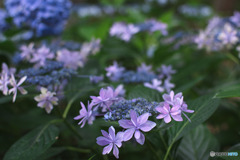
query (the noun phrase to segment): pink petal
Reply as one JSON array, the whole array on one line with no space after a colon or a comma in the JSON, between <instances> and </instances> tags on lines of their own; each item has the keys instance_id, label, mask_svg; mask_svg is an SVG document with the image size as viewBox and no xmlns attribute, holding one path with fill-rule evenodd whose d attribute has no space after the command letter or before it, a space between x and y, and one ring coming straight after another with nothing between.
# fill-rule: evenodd
<instances>
[{"instance_id":1,"label":"pink petal","mask_svg":"<svg viewBox=\"0 0 240 160\"><path fill-rule=\"evenodd\" d=\"M108 146L104 147L102 154L105 155L105 154L109 154L111 151L113 147L113 143L110 143Z\"/></svg>"},{"instance_id":2,"label":"pink petal","mask_svg":"<svg viewBox=\"0 0 240 160\"><path fill-rule=\"evenodd\" d=\"M177 121L183 121L182 116L181 118L181 114L177 114L179 115L171 115L174 120Z\"/></svg>"},{"instance_id":3,"label":"pink petal","mask_svg":"<svg viewBox=\"0 0 240 160\"><path fill-rule=\"evenodd\" d=\"M165 123L169 123L171 120L171 119L170 115L167 115L164 119Z\"/></svg>"},{"instance_id":4,"label":"pink petal","mask_svg":"<svg viewBox=\"0 0 240 160\"><path fill-rule=\"evenodd\" d=\"M153 129L156 125L156 123L151 121L147 121L147 122L140 126L140 130L141 130L145 132L147 132Z\"/></svg>"}]
</instances>

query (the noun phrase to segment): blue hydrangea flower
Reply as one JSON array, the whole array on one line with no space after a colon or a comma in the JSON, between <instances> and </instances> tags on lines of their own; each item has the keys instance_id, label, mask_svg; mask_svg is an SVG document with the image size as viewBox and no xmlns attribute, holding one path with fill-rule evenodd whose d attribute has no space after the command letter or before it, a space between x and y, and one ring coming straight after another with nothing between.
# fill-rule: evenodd
<instances>
[{"instance_id":1,"label":"blue hydrangea flower","mask_svg":"<svg viewBox=\"0 0 240 160\"><path fill-rule=\"evenodd\" d=\"M150 102L145 99L141 98L135 98L137 99L125 100L121 100L117 102L116 102L110 106L111 111L109 111L104 115L104 119L108 121L115 121L117 120L130 118L130 110L134 110L139 115L141 115L145 113L151 113L152 115L156 115L157 111L156 113L155 107L156 107L160 104L156 102Z\"/></svg>"},{"instance_id":2,"label":"blue hydrangea flower","mask_svg":"<svg viewBox=\"0 0 240 160\"><path fill-rule=\"evenodd\" d=\"M9 14L13 19L13 22L17 25L15 26L21 27L26 26L30 28L35 32L37 37L39 37L49 35L56 35L61 33L64 27L67 18L68 18L70 11L71 4L69 0L14 0L6 0L5 3L6 8Z\"/></svg>"},{"instance_id":3,"label":"blue hydrangea flower","mask_svg":"<svg viewBox=\"0 0 240 160\"><path fill-rule=\"evenodd\" d=\"M5 30L8 26L8 22L7 24L6 19L8 16L6 11L2 9L0 9L0 32Z\"/></svg>"}]
</instances>

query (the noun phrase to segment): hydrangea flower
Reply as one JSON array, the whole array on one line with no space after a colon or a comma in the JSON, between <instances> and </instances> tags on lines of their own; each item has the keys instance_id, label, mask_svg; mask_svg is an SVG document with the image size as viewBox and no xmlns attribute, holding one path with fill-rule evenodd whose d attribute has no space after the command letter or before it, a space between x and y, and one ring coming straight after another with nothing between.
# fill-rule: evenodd
<instances>
[{"instance_id":1,"label":"hydrangea flower","mask_svg":"<svg viewBox=\"0 0 240 160\"><path fill-rule=\"evenodd\" d=\"M153 89L158 91L159 92L163 92L164 90L165 89L161 86L162 82L162 81L157 79L153 79L152 82L153 83L147 83L149 82L144 83L144 85L145 87Z\"/></svg>"},{"instance_id":2,"label":"hydrangea flower","mask_svg":"<svg viewBox=\"0 0 240 160\"><path fill-rule=\"evenodd\" d=\"M90 82L95 84L100 82L103 81L104 77L102 75L100 76L90 76L89 79L90 77Z\"/></svg>"},{"instance_id":3,"label":"hydrangea flower","mask_svg":"<svg viewBox=\"0 0 240 160\"><path fill-rule=\"evenodd\" d=\"M33 0L35 1L29 0L6 0L5 3L6 8L9 14L13 19L13 21L16 25L18 27L28 27L33 30L36 34L37 38L38 37L49 35L56 35L61 33L64 27L66 21L70 13L71 2L68 0Z\"/></svg>"},{"instance_id":4,"label":"hydrangea flower","mask_svg":"<svg viewBox=\"0 0 240 160\"><path fill-rule=\"evenodd\" d=\"M149 26L149 29L147 29L151 32L159 31L163 34L162 35L166 36L168 34L167 29L167 24L157 21L155 19L152 19L145 21L145 24Z\"/></svg>"},{"instance_id":5,"label":"hydrangea flower","mask_svg":"<svg viewBox=\"0 0 240 160\"><path fill-rule=\"evenodd\" d=\"M74 120L80 120L81 118L81 121L77 124L82 126L81 127L82 129L87 121L88 123L89 124L93 124L94 119L95 121L95 116L93 114L92 107L93 107L91 103L89 104L88 102L88 108L87 110L85 106L81 101L80 103L82 107L82 109L78 112L81 114L75 117L74 116Z\"/></svg>"},{"instance_id":6,"label":"hydrangea flower","mask_svg":"<svg viewBox=\"0 0 240 160\"><path fill-rule=\"evenodd\" d=\"M125 85L121 84L117 86L114 92L115 92L115 95L119 97L123 97L125 95L126 89L125 91L124 86Z\"/></svg>"},{"instance_id":7,"label":"hydrangea flower","mask_svg":"<svg viewBox=\"0 0 240 160\"><path fill-rule=\"evenodd\" d=\"M122 74L125 69L124 67L120 67L116 61L114 61L113 65L108 67L105 69L107 71L107 75L106 73L107 77L108 77L113 81L117 81L121 78Z\"/></svg>"},{"instance_id":8,"label":"hydrangea flower","mask_svg":"<svg viewBox=\"0 0 240 160\"><path fill-rule=\"evenodd\" d=\"M164 89L168 92L170 92L173 87L174 89L175 85L172 83L171 83L169 79L165 79L164 82L163 87L164 85Z\"/></svg>"},{"instance_id":9,"label":"hydrangea flower","mask_svg":"<svg viewBox=\"0 0 240 160\"><path fill-rule=\"evenodd\" d=\"M102 153L103 155L108 154L113 150L113 155L117 158L119 158L119 151L118 147L119 148L122 146L123 132L118 132L115 136L115 130L113 126L110 126L108 132L109 130L109 133L105 132L107 131L101 130L103 136L97 137L97 144L101 146L105 146Z\"/></svg>"},{"instance_id":10,"label":"hydrangea flower","mask_svg":"<svg viewBox=\"0 0 240 160\"><path fill-rule=\"evenodd\" d=\"M239 39L237 35L237 33L238 33L236 29L231 26L231 25L227 23L228 24L225 24L223 29L218 36L218 39L221 40L222 43L228 47L230 47L235 44L239 41Z\"/></svg>"},{"instance_id":11,"label":"hydrangea flower","mask_svg":"<svg viewBox=\"0 0 240 160\"><path fill-rule=\"evenodd\" d=\"M4 30L8 27L8 23L7 23L6 19L8 16L6 11L2 9L0 9L0 32Z\"/></svg>"},{"instance_id":12,"label":"hydrangea flower","mask_svg":"<svg viewBox=\"0 0 240 160\"><path fill-rule=\"evenodd\" d=\"M137 113L133 110L131 110L130 113L131 120L119 120L119 125L125 129L128 129L124 132L123 139L125 141L126 141L130 140L133 136L133 133L136 140L139 144L143 145L145 141L145 137L143 133L141 132L148 132L153 129L156 125L156 123L148 120L148 119L151 114L149 113L145 113L139 116L137 116Z\"/></svg>"},{"instance_id":13,"label":"hydrangea flower","mask_svg":"<svg viewBox=\"0 0 240 160\"><path fill-rule=\"evenodd\" d=\"M38 102L37 106L41 108L45 108L46 112L49 114L53 108L53 105L57 105L58 103L58 98L54 96L57 94L55 92L51 92L47 90L49 89L42 87L41 86L40 92L41 90L41 94L38 96L34 97L34 99Z\"/></svg>"},{"instance_id":14,"label":"hydrangea flower","mask_svg":"<svg viewBox=\"0 0 240 160\"><path fill-rule=\"evenodd\" d=\"M83 57L81 56L80 52L74 51L70 51L66 49L63 49L57 52L57 61L62 62L63 62L65 67L70 68L75 70L79 68L77 67L83 67L84 63L83 61Z\"/></svg>"},{"instance_id":15,"label":"hydrangea flower","mask_svg":"<svg viewBox=\"0 0 240 160\"><path fill-rule=\"evenodd\" d=\"M27 47L27 45L22 45L20 49L21 51L20 55L21 53L21 58L25 59L29 61L30 61L31 58L34 53L36 52L34 48L34 43L30 43Z\"/></svg>"},{"instance_id":16,"label":"hydrangea flower","mask_svg":"<svg viewBox=\"0 0 240 160\"><path fill-rule=\"evenodd\" d=\"M22 77L19 81L19 82L16 81L14 75L12 74L11 76L10 83L13 88L12 87L9 91L9 94L13 93L13 102L15 102L17 94L18 89L19 90L21 94L27 94L27 91L22 87L19 86L22 85L27 78L27 76Z\"/></svg>"},{"instance_id":17,"label":"hydrangea flower","mask_svg":"<svg viewBox=\"0 0 240 160\"><path fill-rule=\"evenodd\" d=\"M31 59L30 60L31 63L35 63L35 67L39 67L44 66L46 61L49 60L53 59L54 57L54 52L53 54L50 50L50 48L49 48L44 45L42 47L38 48L34 54L33 54Z\"/></svg>"},{"instance_id":18,"label":"hydrangea flower","mask_svg":"<svg viewBox=\"0 0 240 160\"><path fill-rule=\"evenodd\" d=\"M240 27L240 12L236 11L235 11L233 16L230 17L230 20L238 27Z\"/></svg>"},{"instance_id":19,"label":"hydrangea flower","mask_svg":"<svg viewBox=\"0 0 240 160\"><path fill-rule=\"evenodd\" d=\"M171 121L171 117L176 121L183 121L181 114L183 114L190 122L190 120L186 114L183 112L191 113L195 112L192 110L188 110L187 107L188 107L186 103L183 101L183 97L181 92L175 95L173 91L172 91L168 94L164 94L163 96L164 102L161 102L157 108L156 106L156 110L161 113L157 116L157 119L164 119L165 123L169 123Z\"/></svg>"},{"instance_id":20,"label":"hydrangea flower","mask_svg":"<svg viewBox=\"0 0 240 160\"><path fill-rule=\"evenodd\" d=\"M87 43L83 43L81 48L80 53L85 61L87 57L88 56L92 54L93 54L93 55L100 51L100 49L101 45L100 47L101 40L99 39L92 39L91 42Z\"/></svg>"},{"instance_id":21,"label":"hydrangea flower","mask_svg":"<svg viewBox=\"0 0 240 160\"><path fill-rule=\"evenodd\" d=\"M107 87L107 89L102 88L99 93L99 96L95 97L97 96L89 96L92 98L92 102L91 102L94 107L96 105L102 107L102 111L105 112L106 112L106 109L109 109L110 105L111 105L117 100L118 100L117 96L113 89L111 87Z\"/></svg>"},{"instance_id":22,"label":"hydrangea flower","mask_svg":"<svg viewBox=\"0 0 240 160\"><path fill-rule=\"evenodd\" d=\"M174 71L171 65L166 66L168 65L162 65L161 68L158 69L158 70L160 73L159 78L161 79L165 77L165 78L170 79L171 79L172 74L175 74L176 73L175 69Z\"/></svg>"},{"instance_id":23,"label":"hydrangea flower","mask_svg":"<svg viewBox=\"0 0 240 160\"><path fill-rule=\"evenodd\" d=\"M132 24L126 24L122 22L118 22L114 23L110 30L110 34L111 36L115 36L127 42L131 39L133 35L139 32L139 28Z\"/></svg>"},{"instance_id":24,"label":"hydrangea flower","mask_svg":"<svg viewBox=\"0 0 240 160\"><path fill-rule=\"evenodd\" d=\"M152 66L151 65L147 65L144 63L142 63L140 67L137 68L137 72L152 72Z\"/></svg>"}]
</instances>

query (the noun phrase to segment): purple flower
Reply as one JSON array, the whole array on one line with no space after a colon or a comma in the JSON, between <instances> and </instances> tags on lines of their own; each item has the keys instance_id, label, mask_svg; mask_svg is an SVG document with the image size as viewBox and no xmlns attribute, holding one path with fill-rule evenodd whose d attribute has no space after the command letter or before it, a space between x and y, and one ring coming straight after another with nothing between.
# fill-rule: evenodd
<instances>
[{"instance_id":1,"label":"purple flower","mask_svg":"<svg viewBox=\"0 0 240 160\"><path fill-rule=\"evenodd\" d=\"M93 116L92 106L93 108L92 104L89 104L88 102L88 111L85 106L81 101L80 103L82 107L82 109L78 112L81 114L75 117L74 116L74 120L78 120L82 119L78 124L78 125L82 124L81 127L82 129L87 121L88 123L89 124L93 124L93 122L95 119L94 114Z\"/></svg>"},{"instance_id":2,"label":"purple flower","mask_svg":"<svg viewBox=\"0 0 240 160\"><path fill-rule=\"evenodd\" d=\"M12 87L9 91L9 94L13 93L13 102L15 102L17 94L18 89L21 93L22 94L27 94L27 91L22 87L19 86L23 83L24 83L24 82L27 78L27 76L22 77L19 81L19 82L16 81L14 75L12 74L11 76L10 83L13 88Z\"/></svg>"},{"instance_id":3,"label":"purple flower","mask_svg":"<svg viewBox=\"0 0 240 160\"><path fill-rule=\"evenodd\" d=\"M110 109L109 107L117 100L118 100L117 96L113 89L110 87L109 87L106 89L102 88L99 93L99 96L95 97L97 96L89 96L92 98L92 102L91 102L94 107L96 105L102 107L102 111L105 112L106 112L106 109Z\"/></svg>"},{"instance_id":4,"label":"purple flower","mask_svg":"<svg viewBox=\"0 0 240 160\"><path fill-rule=\"evenodd\" d=\"M35 53L34 44L35 43L31 43L27 46L28 45L22 45L20 49L21 51L21 58L25 59L29 61L34 53Z\"/></svg>"},{"instance_id":5,"label":"purple flower","mask_svg":"<svg viewBox=\"0 0 240 160\"><path fill-rule=\"evenodd\" d=\"M99 39L92 39L91 42L87 43L83 43L82 48L81 46L80 54L84 59L85 61L87 57L91 54L93 54L93 55L97 53L98 52L99 52L101 45L100 47L101 40Z\"/></svg>"},{"instance_id":6,"label":"purple flower","mask_svg":"<svg viewBox=\"0 0 240 160\"><path fill-rule=\"evenodd\" d=\"M160 73L159 78L161 79L165 77L170 79L172 74L175 74L176 73L175 69L174 71L171 65L166 66L168 65L162 65L161 68L158 69L158 70Z\"/></svg>"},{"instance_id":7,"label":"purple flower","mask_svg":"<svg viewBox=\"0 0 240 160\"><path fill-rule=\"evenodd\" d=\"M10 83L8 74L5 72L3 73L1 73L0 85L0 89L3 93L5 95L9 94L8 93L8 84Z\"/></svg>"},{"instance_id":8,"label":"purple flower","mask_svg":"<svg viewBox=\"0 0 240 160\"><path fill-rule=\"evenodd\" d=\"M156 125L156 123L148 120L148 119L151 114L149 113L145 113L139 116L137 116L137 113L133 110L131 110L130 113L131 120L119 120L119 125L125 129L128 129L124 132L123 139L125 141L126 141L130 140L133 136L133 133L136 140L139 144L143 145L145 141L145 137L143 133L140 131L147 132L148 132L153 129Z\"/></svg>"},{"instance_id":9,"label":"purple flower","mask_svg":"<svg viewBox=\"0 0 240 160\"><path fill-rule=\"evenodd\" d=\"M100 76L90 76L89 79L90 77L90 82L95 84L100 82L103 81L104 77L102 75Z\"/></svg>"},{"instance_id":10,"label":"purple flower","mask_svg":"<svg viewBox=\"0 0 240 160\"><path fill-rule=\"evenodd\" d=\"M109 130L109 133L105 132L107 131L101 130L103 136L97 137L97 144L101 146L105 146L102 153L103 155L108 154L113 150L113 153L116 158L119 158L119 151L118 147L119 148L122 146L123 132L118 132L115 136L115 130L113 126L110 126L108 132Z\"/></svg>"},{"instance_id":11,"label":"purple flower","mask_svg":"<svg viewBox=\"0 0 240 160\"><path fill-rule=\"evenodd\" d=\"M159 92L163 92L164 90L165 89L161 86L162 82L162 81L155 78L155 79L152 80L152 84L147 82L143 84L145 85L144 86L158 91Z\"/></svg>"},{"instance_id":12,"label":"purple flower","mask_svg":"<svg viewBox=\"0 0 240 160\"><path fill-rule=\"evenodd\" d=\"M117 81L121 78L122 74L125 69L124 67L120 67L116 61L115 60L113 65L108 67L105 69L107 71L107 75L106 73L107 77L108 77L112 80L110 81Z\"/></svg>"},{"instance_id":13,"label":"purple flower","mask_svg":"<svg viewBox=\"0 0 240 160\"><path fill-rule=\"evenodd\" d=\"M167 24L157 21L154 19L150 19L152 20L147 20L145 23L151 26L149 29L150 32L160 31L162 34L162 35L166 36L168 34L167 29Z\"/></svg>"},{"instance_id":14,"label":"purple flower","mask_svg":"<svg viewBox=\"0 0 240 160\"><path fill-rule=\"evenodd\" d=\"M47 88L41 87L41 94L38 96L34 97L34 99L38 102L37 106L41 108L45 108L46 112L49 114L53 108L53 105L57 105L58 103L58 98L54 96L57 94L55 92L51 92L46 89Z\"/></svg>"},{"instance_id":15,"label":"purple flower","mask_svg":"<svg viewBox=\"0 0 240 160\"><path fill-rule=\"evenodd\" d=\"M123 40L128 42L134 34L138 33L140 30L139 28L132 24L126 24L122 22L116 22L118 23L114 23L110 30L110 34L111 36L115 36Z\"/></svg>"},{"instance_id":16,"label":"purple flower","mask_svg":"<svg viewBox=\"0 0 240 160\"><path fill-rule=\"evenodd\" d=\"M66 50L68 49L64 49L60 51L58 51L57 56L57 61L62 62L63 62L65 67L73 69L78 69L78 67L83 67L84 65L83 57L81 56L80 52L72 51Z\"/></svg>"},{"instance_id":17,"label":"purple flower","mask_svg":"<svg viewBox=\"0 0 240 160\"><path fill-rule=\"evenodd\" d=\"M11 76L11 74L15 74L16 70L16 68L8 68L7 64L5 63L3 63L2 66L2 73L4 74L5 73L9 76Z\"/></svg>"},{"instance_id":18,"label":"purple flower","mask_svg":"<svg viewBox=\"0 0 240 160\"><path fill-rule=\"evenodd\" d=\"M231 17L230 18L231 21L237 25L237 27L240 27L240 12L236 11L235 11L233 16Z\"/></svg>"},{"instance_id":19,"label":"purple flower","mask_svg":"<svg viewBox=\"0 0 240 160\"><path fill-rule=\"evenodd\" d=\"M239 39L237 35L238 34L236 29L231 26L231 25L227 23L227 24L224 25L224 28L222 32L220 32L219 36L218 34L218 39L221 40L224 45L227 45L227 47L230 47L235 44L239 41Z\"/></svg>"},{"instance_id":20,"label":"purple flower","mask_svg":"<svg viewBox=\"0 0 240 160\"><path fill-rule=\"evenodd\" d=\"M164 88L168 93L172 90L171 89L175 87L176 86L172 83L171 83L169 79L165 79L164 82L163 86L164 84Z\"/></svg>"},{"instance_id":21,"label":"purple flower","mask_svg":"<svg viewBox=\"0 0 240 160\"><path fill-rule=\"evenodd\" d=\"M171 109L170 106L167 102L161 102L159 106L157 107L156 108L157 111L161 113L155 118L160 119L164 118L165 123L169 123L171 121L171 117L176 121L183 121L182 116L181 118L181 114L180 105L174 105Z\"/></svg>"},{"instance_id":22,"label":"purple flower","mask_svg":"<svg viewBox=\"0 0 240 160\"><path fill-rule=\"evenodd\" d=\"M171 121L171 117L176 121L183 121L181 114L183 114L190 122L190 120L186 114L183 112L191 113L195 112L192 110L188 110L187 108L187 104L183 101L183 97L181 92L175 95L173 91L172 91L168 94L164 94L163 96L164 102L161 102L157 108L156 106L156 110L161 113L157 116L157 119L161 119L164 118L164 120L167 124L168 123Z\"/></svg>"},{"instance_id":23,"label":"purple flower","mask_svg":"<svg viewBox=\"0 0 240 160\"><path fill-rule=\"evenodd\" d=\"M126 89L125 91L124 86L125 85L121 84L119 85L118 85L114 92L116 96L121 97L123 97L125 95Z\"/></svg>"},{"instance_id":24,"label":"purple flower","mask_svg":"<svg viewBox=\"0 0 240 160\"><path fill-rule=\"evenodd\" d=\"M31 63L35 63L35 67L39 67L44 66L47 59L53 59L54 57L54 53L51 52L50 49L45 46L41 46L43 47L38 48L35 53L34 53L32 58L30 60Z\"/></svg>"},{"instance_id":25,"label":"purple flower","mask_svg":"<svg viewBox=\"0 0 240 160\"><path fill-rule=\"evenodd\" d=\"M151 65L147 65L144 63L142 63L140 67L137 68L137 71L140 72L152 72L152 66Z\"/></svg>"}]
</instances>

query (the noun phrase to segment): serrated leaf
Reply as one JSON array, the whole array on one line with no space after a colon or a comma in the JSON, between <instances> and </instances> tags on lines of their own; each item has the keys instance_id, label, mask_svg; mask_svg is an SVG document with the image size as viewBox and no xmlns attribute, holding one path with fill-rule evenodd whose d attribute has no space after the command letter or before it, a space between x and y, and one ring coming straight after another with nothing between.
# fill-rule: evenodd
<instances>
[{"instance_id":1,"label":"serrated leaf","mask_svg":"<svg viewBox=\"0 0 240 160\"><path fill-rule=\"evenodd\" d=\"M206 120L214 113L218 106L220 101L221 100L212 98L214 96L208 95L201 97L188 103L189 108L194 110L194 113L189 115L189 117L191 120L191 122L190 122L186 119L185 118L183 122L172 122L175 124L168 130L169 140L169 144L172 144L180 138L186 133L190 131L192 129L196 127L200 124Z\"/></svg>"},{"instance_id":2,"label":"serrated leaf","mask_svg":"<svg viewBox=\"0 0 240 160\"><path fill-rule=\"evenodd\" d=\"M200 125L188 134L184 136L179 146L177 153L178 159L187 160L208 160L210 155L210 152L213 151L218 151L219 149L219 144L217 140L209 131L206 126Z\"/></svg>"},{"instance_id":3,"label":"serrated leaf","mask_svg":"<svg viewBox=\"0 0 240 160\"><path fill-rule=\"evenodd\" d=\"M49 123L45 125L37 128L24 136L11 146L9 150L7 152L4 157L4 160L32 160L36 158L43 153L49 148L50 148L52 144L56 141L59 134L59 129L55 126Z\"/></svg>"}]
</instances>

